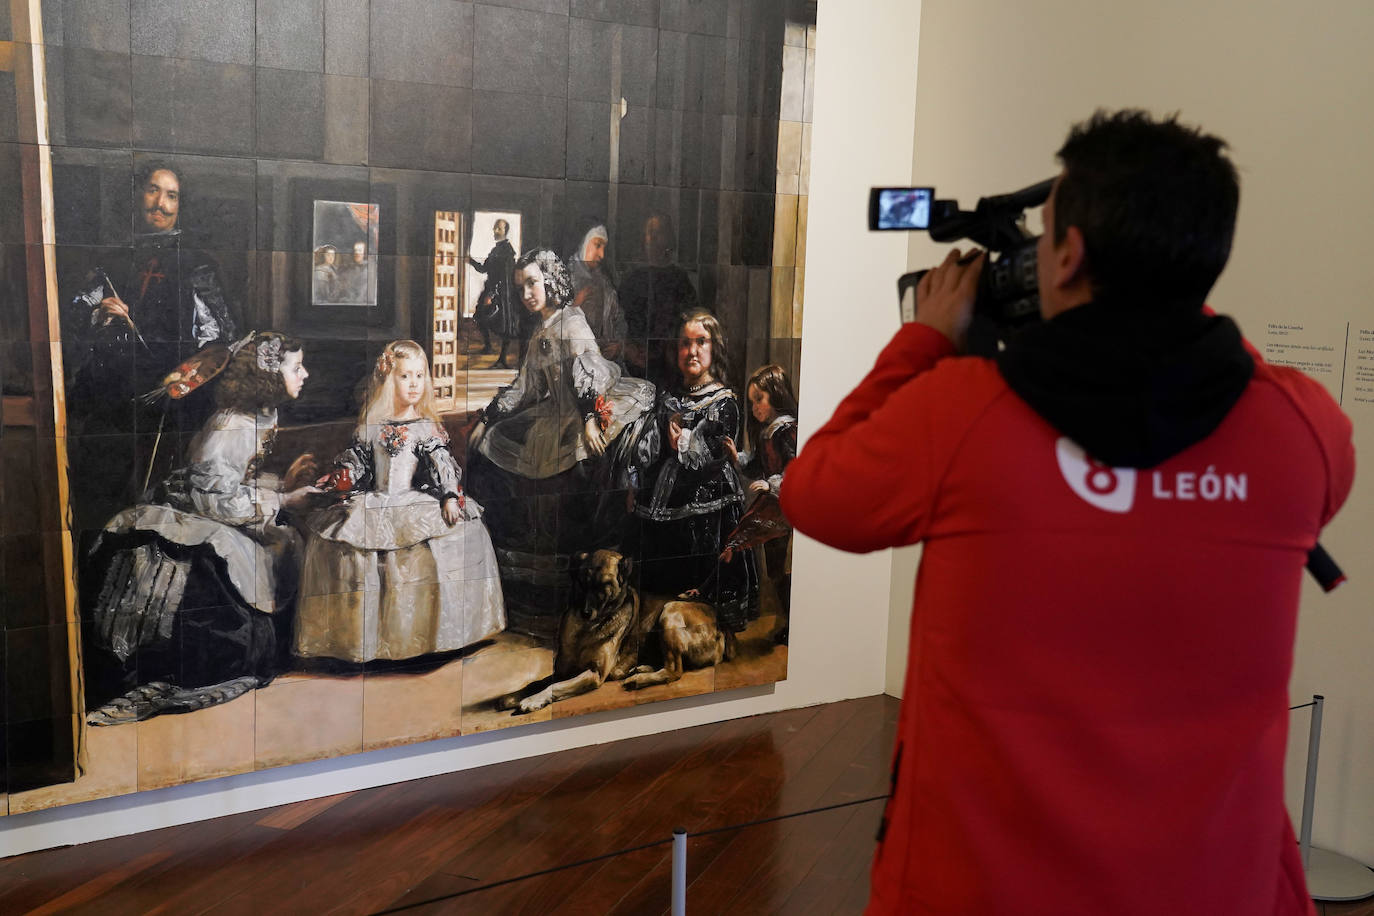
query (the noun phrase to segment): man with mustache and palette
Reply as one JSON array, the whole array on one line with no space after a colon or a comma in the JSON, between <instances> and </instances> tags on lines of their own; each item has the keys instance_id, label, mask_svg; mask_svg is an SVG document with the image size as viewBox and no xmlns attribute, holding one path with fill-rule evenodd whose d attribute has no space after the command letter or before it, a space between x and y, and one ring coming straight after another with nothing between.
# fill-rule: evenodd
<instances>
[{"instance_id":1,"label":"man with mustache and palette","mask_svg":"<svg viewBox=\"0 0 1374 916\"><path fill-rule=\"evenodd\" d=\"M68 309L68 405L72 436L122 436L100 442L99 447L72 449L74 506L78 521L100 526L109 512L140 496L145 481L174 466L174 433L198 429L207 406L199 403L145 404L138 397L159 388L166 374L208 343L231 343L244 332L243 323L225 292L218 264L208 254L191 246L182 225L184 194L182 176L168 163L152 160L135 172L133 188L133 249L121 251L91 269ZM82 478L97 477L84 495ZM137 436L137 445L123 442L132 434Z\"/></svg>"}]
</instances>

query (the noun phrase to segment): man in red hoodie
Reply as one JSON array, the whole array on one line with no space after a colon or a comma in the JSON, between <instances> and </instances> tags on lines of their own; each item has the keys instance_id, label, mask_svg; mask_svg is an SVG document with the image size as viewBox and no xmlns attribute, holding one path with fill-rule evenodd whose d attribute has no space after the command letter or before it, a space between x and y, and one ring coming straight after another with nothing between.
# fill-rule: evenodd
<instances>
[{"instance_id":1,"label":"man in red hoodie","mask_svg":"<svg viewBox=\"0 0 1374 916\"><path fill-rule=\"evenodd\" d=\"M955 356L968 328L982 257L962 266L957 249L919 284L915 322L900 329L870 373L790 464L780 496L795 528L827 544L855 552L923 542L890 798L873 867L869 913L1298 916L1312 911L1282 793L1289 680L1301 574L1307 552L1348 494L1355 468L1350 423L1323 388L1298 372L1253 359L1234 321L1204 309L1204 300L1229 257L1239 186L1223 141L1177 123L1126 110L1075 126L1058 155L1063 167L1046 207L1038 255L1043 321L1014 337L996 359Z\"/></svg>"}]
</instances>

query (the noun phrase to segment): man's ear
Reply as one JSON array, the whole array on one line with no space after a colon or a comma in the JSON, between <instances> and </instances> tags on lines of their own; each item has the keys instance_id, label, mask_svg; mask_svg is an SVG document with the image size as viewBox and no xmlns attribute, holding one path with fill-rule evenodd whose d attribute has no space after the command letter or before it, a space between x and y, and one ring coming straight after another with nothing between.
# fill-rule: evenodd
<instances>
[{"instance_id":1,"label":"man's ear","mask_svg":"<svg viewBox=\"0 0 1374 916\"><path fill-rule=\"evenodd\" d=\"M1077 226L1071 225L1066 228L1063 241L1054 248L1056 275L1056 285L1062 288L1070 286L1087 279L1087 268L1086 245L1081 231Z\"/></svg>"}]
</instances>

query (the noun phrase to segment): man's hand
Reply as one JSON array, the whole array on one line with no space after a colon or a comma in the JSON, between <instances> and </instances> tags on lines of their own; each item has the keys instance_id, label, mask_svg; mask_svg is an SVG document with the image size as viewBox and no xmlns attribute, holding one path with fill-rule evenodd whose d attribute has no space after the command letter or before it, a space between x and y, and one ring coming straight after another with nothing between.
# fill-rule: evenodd
<instances>
[{"instance_id":1,"label":"man's hand","mask_svg":"<svg viewBox=\"0 0 1374 916\"><path fill-rule=\"evenodd\" d=\"M986 252L980 252L970 261L964 264L959 248L950 251L943 263L926 273L917 286L915 321L940 331L959 349L963 348L968 327L970 323L980 275L986 258Z\"/></svg>"},{"instance_id":2,"label":"man's hand","mask_svg":"<svg viewBox=\"0 0 1374 916\"><path fill-rule=\"evenodd\" d=\"M120 320L131 325L131 320L128 307L122 300L115 296L111 296L102 300L100 304L95 311L101 326L106 326L116 320Z\"/></svg>"}]
</instances>

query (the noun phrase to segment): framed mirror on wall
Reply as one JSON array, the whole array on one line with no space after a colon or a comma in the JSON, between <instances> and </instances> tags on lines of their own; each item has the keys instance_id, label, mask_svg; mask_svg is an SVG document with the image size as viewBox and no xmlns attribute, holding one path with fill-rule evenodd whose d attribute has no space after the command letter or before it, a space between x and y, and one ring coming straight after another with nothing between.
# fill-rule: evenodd
<instances>
[{"instance_id":1,"label":"framed mirror on wall","mask_svg":"<svg viewBox=\"0 0 1374 916\"><path fill-rule=\"evenodd\" d=\"M374 204L315 200L313 209L311 306L352 306L374 308L378 302L378 241L379 207Z\"/></svg>"}]
</instances>

